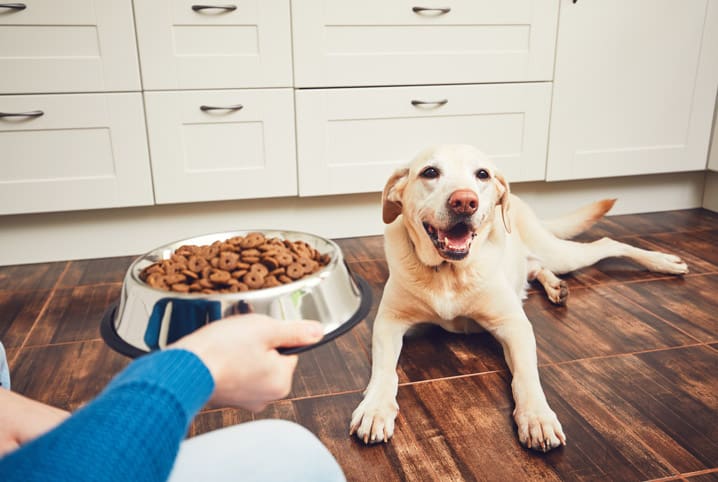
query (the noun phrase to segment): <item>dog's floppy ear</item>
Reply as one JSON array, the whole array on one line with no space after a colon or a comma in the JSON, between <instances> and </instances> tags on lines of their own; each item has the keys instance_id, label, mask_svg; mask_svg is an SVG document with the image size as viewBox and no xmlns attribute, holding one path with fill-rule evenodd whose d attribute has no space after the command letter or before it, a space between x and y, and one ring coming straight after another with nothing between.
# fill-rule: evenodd
<instances>
[{"instance_id":1,"label":"dog's floppy ear","mask_svg":"<svg viewBox=\"0 0 718 482\"><path fill-rule=\"evenodd\" d=\"M402 208L400 188L404 186L402 182L400 187L398 184L407 177L409 171L408 168L402 168L395 171L385 185L382 196L382 214L384 224L391 224L402 212Z\"/></svg>"},{"instance_id":2,"label":"dog's floppy ear","mask_svg":"<svg viewBox=\"0 0 718 482\"><path fill-rule=\"evenodd\" d=\"M503 223L507 232L511 234L511 228L509 214L509 203L510 193L509 184L501 173L497 172L496 171L495 176L499 199L497 204L502 205L502 211L501 209Z\"/></svg>"}]
</instances>

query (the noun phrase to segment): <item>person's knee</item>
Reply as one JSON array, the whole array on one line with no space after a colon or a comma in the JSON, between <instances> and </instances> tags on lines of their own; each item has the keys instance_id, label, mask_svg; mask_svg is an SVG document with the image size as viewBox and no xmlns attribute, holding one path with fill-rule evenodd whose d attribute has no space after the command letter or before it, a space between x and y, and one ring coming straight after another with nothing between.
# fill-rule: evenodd
<instances>
[{"instance_id":1,"label":"person's knee","mask_svg":"<svg viewBox=\"0 0 718 482\"><path fill-rule=\"evenodd\" d=\"M228 475L243 473L246 480L279 480L288 474L293 474L293 480L304 481L344 481L345 477L340 466L328 449L311 431L296 423L278 419L263 419L222 428L184 441L173 474L172 481L196 480L200 475L207 480L227 480Z\"/></svg>"}]
</instances>

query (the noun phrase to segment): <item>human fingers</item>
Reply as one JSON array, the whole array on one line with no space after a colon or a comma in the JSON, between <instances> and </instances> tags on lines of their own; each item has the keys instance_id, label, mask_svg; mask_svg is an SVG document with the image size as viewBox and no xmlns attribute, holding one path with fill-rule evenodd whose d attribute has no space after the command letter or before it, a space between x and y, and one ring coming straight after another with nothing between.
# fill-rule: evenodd
<instances>
[{"instance_id":1,"label":"human fingers","mask_svg":"<svg viewBox=\"0 0 718 482\"><path fill-rule=\"evenodd\" d=\"M299 321L287 321L278 323L271 331L267 339L269 346L273 348L284 347L293 347L307 345L319 341L323 336L323 328L321 324L314 321L301 320Z\"/></svg>"}]
</instances>

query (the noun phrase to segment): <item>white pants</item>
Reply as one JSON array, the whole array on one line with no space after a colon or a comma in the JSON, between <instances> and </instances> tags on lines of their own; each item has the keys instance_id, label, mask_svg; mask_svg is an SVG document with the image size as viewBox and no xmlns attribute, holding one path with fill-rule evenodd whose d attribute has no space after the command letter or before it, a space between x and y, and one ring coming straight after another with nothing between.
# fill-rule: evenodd
<instances>
[{"instance_id":1,"label":"white pants","mask_svg":"<svg viewBox=\"0 0 718 482\"><path fill-rule=\"evenodd\" d=\"M4 347L0 341L0 387L10 390L10 375L5 352Z\"/></svg>"},{"instance_id":2,"label":"white pants","mask_svg":"<svg viewBox=\"0 0 718 482\"><path fill-rule=\"evenodd\" d=\"M333 482L346 480L338 463L317 437L304 427L288 421L271 419L244 423L224 428L188 439L183 442L169 478L169 482L224 481L290 481Z\"/></svg>"}]
</instances>

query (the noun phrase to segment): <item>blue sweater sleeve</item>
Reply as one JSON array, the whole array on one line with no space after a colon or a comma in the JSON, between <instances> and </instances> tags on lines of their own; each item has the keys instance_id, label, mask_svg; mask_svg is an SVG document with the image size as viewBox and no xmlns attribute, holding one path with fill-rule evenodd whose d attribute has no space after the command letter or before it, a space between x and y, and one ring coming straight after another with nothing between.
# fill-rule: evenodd
<instances>
[{"instance_id":1,"label":"blue sweater sleeve","mask_svg":"<svg viewBox=\"0 0 718 482\"><path fill-rule=\"evenodd\" d=\"M53 430L15 450L0 460L0 480L7 481L165 481L171 471L180 443L186 434L191 420L208 399L214 388L214 382L209 371L199 358L188 350L171 349L142 357L132 363L112 381L100 395Z\"/></svg>"}]
</instances>

